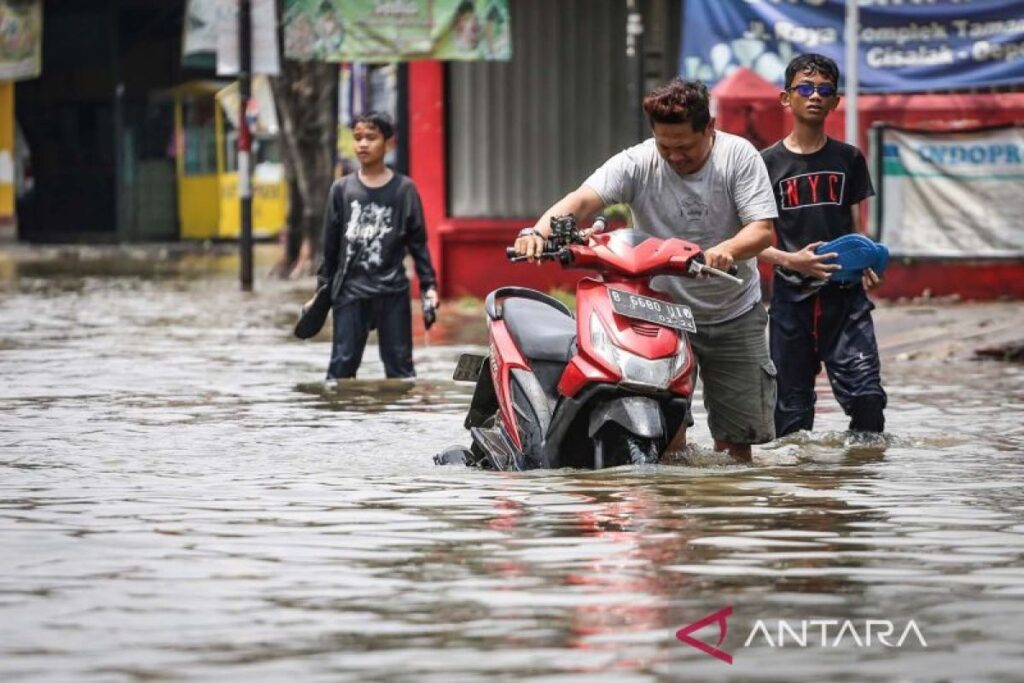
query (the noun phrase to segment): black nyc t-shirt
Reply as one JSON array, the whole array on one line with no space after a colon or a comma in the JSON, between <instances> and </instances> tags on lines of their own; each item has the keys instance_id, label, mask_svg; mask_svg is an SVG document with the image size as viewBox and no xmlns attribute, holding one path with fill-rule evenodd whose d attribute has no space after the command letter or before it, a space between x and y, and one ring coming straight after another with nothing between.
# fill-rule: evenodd
<instances>
[{"instance_id":1,"label":"black nyc t-shirt","mask_svg":"<svg viewBox=\"0 0 1024 683\"><path fill-rule=\"evenodd\" d=\"M798 251L811 242L829 241L854 231L851 207L874 193L864 156L856 147L829 138L820 150L810 154L798 154L788 150L781 141L762 151L762 156L766 164L779 212L776 222L776 235L779 249L790 252ZM783 268L775 267L775 283L803 289L820 283Z\"/></svg>"}]
</instances>

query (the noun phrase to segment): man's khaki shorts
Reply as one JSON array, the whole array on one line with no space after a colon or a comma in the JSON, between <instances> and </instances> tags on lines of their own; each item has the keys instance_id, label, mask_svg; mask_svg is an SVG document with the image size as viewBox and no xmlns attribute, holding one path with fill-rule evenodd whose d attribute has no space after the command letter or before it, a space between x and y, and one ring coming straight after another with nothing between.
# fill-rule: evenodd
<instances>
[{"instance_id":1,"label":"man's khaki shorts","mask_svg":"<svg viewBox=\"0 0 1024 683\"><path fill-rule=\"evenodd\" d=\"M739 444L757 444L770 441L775 438L774 411L776 400L776 369L770 357L766 333L768 315L763 305L758 303L746 313L734 319L718 324L698 326L698 333L688 335L697 360L700 377L703 383L703 401L708 414L709 427L714 439Z\"/></svg>"}]
</instances>

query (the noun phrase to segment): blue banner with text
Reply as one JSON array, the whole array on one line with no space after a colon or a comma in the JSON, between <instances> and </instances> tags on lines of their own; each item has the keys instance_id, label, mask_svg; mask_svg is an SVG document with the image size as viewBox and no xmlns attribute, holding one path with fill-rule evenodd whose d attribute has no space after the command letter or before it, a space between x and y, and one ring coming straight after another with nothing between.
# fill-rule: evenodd
<instances>
[{"instance_id":1,"label":"blue banner with text","mask_svg":"<svg viewBox=\"0 0 1024 683\"><path fill-rule=\"evenodd\" d=\"M892 92L933 91L1024 84L1024 0L860 0L859 59L859 85L862 92ZM781 86L788 61L799 53L816 52L833 58L846 73L844 38L845 0L685 0L679 73L686 78L699 79L711 86L740 66L751 68L765 79Z\"/></svg>"}]
</instances>

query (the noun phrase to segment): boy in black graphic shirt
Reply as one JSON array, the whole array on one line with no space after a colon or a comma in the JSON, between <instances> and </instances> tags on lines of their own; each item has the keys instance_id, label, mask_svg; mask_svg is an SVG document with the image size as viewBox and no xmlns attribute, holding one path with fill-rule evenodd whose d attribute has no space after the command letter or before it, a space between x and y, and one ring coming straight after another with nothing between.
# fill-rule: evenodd
<instances>
[{"instance_id":1,"label":"boy in black graphic shirt","mask_svg":"<svg viewBox=\"0 0 1024 683\"><path fill-rule=\"evenodd\" d=\"M402 262L407 251L412 254L424 301L437 307L436 280L426 242L426 229L422 206L416 187L408 177L392 171L383 163L387 145L395 133L389 116L378 113L367 113L357 118L353 125L355 151L360 164L359 171L337 180L330 189L323 233L323 258L318 274L318 287L329 285L333 304L333 344L327 379L356 377L370 329L378 329L380 355L388 378L414 378L409 282Z\"/></svg>"},{"instance_id":2,"label":"boy in black graphic shirt","mask_svg":"<svg viewBox=\"0 0 1024 683\"><path fill-rule=\"evenodd\" d=\"M775 414L776 436L814 427L815 378L824 363L836 399L850 418L851 431L882 432L886 397L880 381L880 364L871 315L872 305L864 291L880 284L877 275L868 268L859 284L829 283L830 275L840 266L826 263L836 254L815 254L817 246L856 230L854 210L859 202L874 194L865 159L858 149L825 136L825 118L838 106L839 69L834 61L819 54L805 54L792 59L785 72L786 87L779 97L783 107L790 108L795 123L785 139L762 151L780 212L776 224L777 246L763 251L760 258L776 266L770 315L770 349L778 371L778 396Z\"/></svg>"}]
</instances>

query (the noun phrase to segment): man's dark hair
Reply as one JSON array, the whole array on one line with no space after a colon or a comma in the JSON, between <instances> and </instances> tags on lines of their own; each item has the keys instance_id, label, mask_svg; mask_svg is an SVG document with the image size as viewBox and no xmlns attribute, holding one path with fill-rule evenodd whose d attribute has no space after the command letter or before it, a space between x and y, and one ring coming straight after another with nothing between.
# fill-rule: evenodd
<instances>
[{"instance_id":1,"label":"man's dark hair","mask_svg":"<svg viewBox=\"0 0 1024 683\"><path fill-rule=\"evenodd\" d=\"M839 85L840 71L835 61L823 55L815 53L806 53L793 58L788 65L785 72L785 88L791 87L794 77L800 74L812 75L819 72L823 77L831 79L837 88Z\"/></svg>"},{"instance_id":2,"label":"man's dark hair","mask_svg":"<svg viewBox=\"0 0 1024 683\"><path fill-rule=\"evenodd\" d=\"M685 80L676 77L664 85L654 90L643 99L643 108L653 129L654 123L689 123L695 132L703 132L710 121L709 98L707 87L701 82Z\"/></svg>"},{"instance_id":3,"label":"man's dark hair","mask_svg":"<svg viewBox=\"0 0 1024 683\"><path fill-rule=\"evenodd\" d=\"M390 116L386 113L374 111L370 111L357 116L353 120L351 126L354 129L357 124L364 123L373 126L379 130L386 141L394 136L394 124Z\"/></svg>"}]
</instances>

